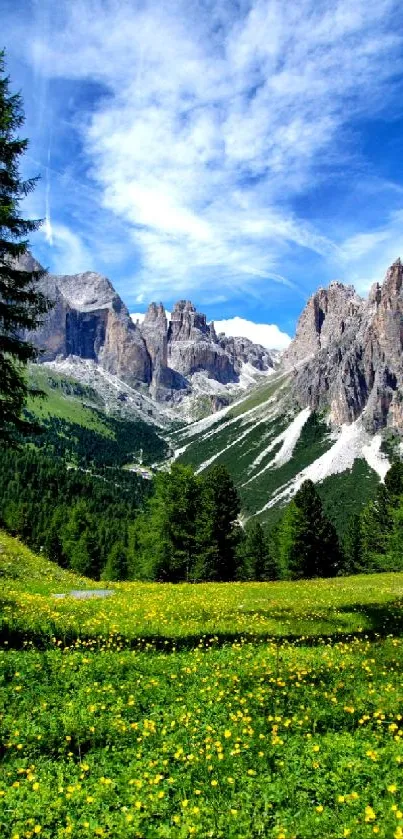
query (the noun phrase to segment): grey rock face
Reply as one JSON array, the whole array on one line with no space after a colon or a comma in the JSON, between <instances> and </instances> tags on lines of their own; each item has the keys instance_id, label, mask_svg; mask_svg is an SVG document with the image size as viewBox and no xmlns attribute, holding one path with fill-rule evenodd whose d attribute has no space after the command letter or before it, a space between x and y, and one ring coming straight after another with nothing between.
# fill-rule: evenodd
<instances>
[{"instance_id":1,"label":"grey rock face","mask_svg":"<svg viewBox=\"0 0 403 839\"><path fill-rule=\"evenodd\" d=\"M222 384L237 383L243 363L249 363L258 370L268 370L273 364L269 352L245 339L217 337L213 324L207 324L205 315L198 312L190 301L179 301L174 307L169 326L163 304L151 303L141 325L133 323L126 307L108 279L94 272L86 272L74 275L46 275L41 282L43 291L55 304L45 317L41 328L27 337L39 348L41 361L53 361L58 358L76 357L96 363L105 371L118 377L132 387L145 387L156 401L176 401L193 390L189 378L200 371ZM24 259L28 269L41 268L28 253Z\"/></svg>"},{"instance_id":2,"label":"grey rock face","mask_svg":"<svg viewBox=\"0 0 403 839\"><path fill-rule=\"evenodd\" d=\"M236 372L240 373L243 364L249 364L254 368L262 372L266 371L274 367L274 361L273 354L261 345L255 344L247 338L237 337L227 337L224 333L220 333L218 337L218 341L227 354L229 354L233 362Z\"/></svg>"},{"instance_id":3,"label":"grey rock face","mask_svg":"<svg viewBox=\"0 0 403 839\"><path fill-rule=\"evenodd\" d=\"M150 387L152 397L158 401L171 401L174 391L190 392L190 386L186 379L179 373L168 366L168 323L164 306L153 302L149 306L140 329L151 359L152 371L152 377Z\"/></svg>"},{"instance_id":4,"label":"grey rock face","mask_svg":"<svg viewBox=\"0 0 403 839\"><path fill-rule=\"evenodd\" d=\"M388 271L383 284L373 286L367 302L358 297L352 288L333 283L328 289L321 289L310 299L299 321L295 338L283 357L283 366L293 370L295 393L300 404L314 409L330 407L332 417L337 423L352 422L361 414L368 430L375 431L386 426L393 426L403 432L403 269L399 259Z\"/></svg>"},{"instance_id":5,"label":"grey rock face","mask_svg":"<svg viewBox=\"0 0 403 839\"><path fill-rule=\"evenodd\" d=\"M168 332L168 358L170 367L187 377L199 371L204 371L213 378L224 384L238 381L238 375L233 362L229 355L217 341L215 330L206 323L206 315L197 312L193 304L189 301L179 301L174 307Z\"/></svg>"},{"instance_id":6,"label":"grey rock face","mask_svg":"<svg viewBox=\"0 0 403 839\"><path fill-rule=\"evenodd\" d=\"M82 358L95 360L106 370L133 385L151 382L151 360L139 329L132 322L128 311L110 283L106 278L92 272L68 276L60 276L46 275L41 283L43 292L54 302L54 306L45 318L41 328L27 337L41 350L41 361L52 361L58 356L74 355Z\"/></svg>"},{"instance_id":7,"label":"grey rock face","mask_svg":"<svg viewBox=\"0 0 403 839\"><path fill-rule=\"evenodd\" d=\"M353 287L334 282L330 284L328 288L321 288L311 297L301 315L297 325L296 336L284 354L282 359L284 367L292 367L320 351L332 346L349 340L349 329L356 329L361 320L363 305L363 300L357 296Z\"/></svg>"}]
</instances>

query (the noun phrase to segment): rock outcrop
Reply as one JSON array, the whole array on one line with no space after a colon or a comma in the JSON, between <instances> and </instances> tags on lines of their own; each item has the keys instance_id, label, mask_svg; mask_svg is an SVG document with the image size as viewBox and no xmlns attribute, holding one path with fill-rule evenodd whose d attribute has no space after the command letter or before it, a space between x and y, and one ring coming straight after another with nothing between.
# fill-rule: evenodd
<instances>
[{"instance_id":1,"label":"rock outcrop","mask_svg":"<svg viewBox=\"0 0 403 839\"><path fill-rule=\"evenodd\" d=\"M86 272L81 274L65 276L46 275L41 284L43 292L53 301L54 306L44 320L42 327L27 337L41 350L41 361L51 361L59 356L66 357L71 355L96 361L108 372L121 378L133 386L143 383L147 385L151 382L152 373L151 360L144 340L139 329L132 321L126 307L107 279L92 272Z\"/></svg>"},{"instance_id":2,"label":"rock outcrop","mask_svg":"<svg viewBox=\"0 0 403 839\"><path fill-rule=\"evenodd\" d=\"M198 312L190 301L180 301L175 305L169 325L163 304L151 303L141 325L133 322L126 307L108 279L96 273L86 272L80 274L59 276L48 274L41 280L42 291L55 303L39 330L27 336L40 350L40 361L47 362L73 357L94 362L107 372L133 387L145 389L153 399L162 402L176 402L192 392L192 375L203 373L208 378L225 385L238 382L242 365L248 361L258 370L264 372L273 367L273 361L268 351L244 339L218 339L213 324L207 324L205 315ZM22 266L30 270L41 268L28 253Z\"/></svg>"},{"instance_id":3,"label":"rock outcrop","mask_svg":"<svg viewBox=\"0 0 403 839\"><path fill-rule=\"evenodd\" d=\"M269 351L261 345L254 343L247 338L237 337L228 337L223 333L218 334L218 341L222 348L231 358L236 373L240 375L243 365L248 364L256 370L263 372L274 367L274 362L277 357L277 351Z\"/></svg>"},{"instance_id":4,"label":"rock outcrop","mask_svg":"<svg viewBox=\"0 0 403 839\"><path fill-rule=\"evenodd\" d=\"M313 409L330 408L332 419L339 424L351 422L361 415L368 430L375 431L386 426L392 426L403 431L403 269L401 261L397 260L388 271L382 285L377 284L372 288L367 301L358 297L351 286L345 287L338 283L332 283L328 289L320 289L309 301L299 320L296 336L282 359L283 366L293 371L293 391L302 407L308 406Z\"/></svg>"},{"instance_id":5,"label":"rock outcrop","mask_svg":"<svg viewBox=\"0 0 403 839\"><path fill-rule=\"evenodd\" d=\"M238 381L238 376L231 358L218 342L214 327L207 324L205 315L198 312L190 301L179 301L173 308L168 333L168 359L170 367L182 374L184 377L188 377L200 371L204 371L211 377L224 384Z\"/></svg>"}]
</instances>

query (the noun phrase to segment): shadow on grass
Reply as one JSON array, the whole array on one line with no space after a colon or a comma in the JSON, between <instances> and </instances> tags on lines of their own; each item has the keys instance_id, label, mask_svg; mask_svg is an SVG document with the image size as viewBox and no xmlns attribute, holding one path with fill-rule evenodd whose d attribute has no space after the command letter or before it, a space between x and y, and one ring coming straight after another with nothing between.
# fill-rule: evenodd
<instances>
[{"instance_id":1,"label":"shadow on grass","mask_svg":"<svg viewBox=\"0 0 403 839\"><path fill-rule=\"evenodd\" d=\"M55 623L48 623L42 627L25 627L15 620L7 621L4 615L4 607L12 608L18 613L17 603L3 600L0 604L0 647L11 649L32 648L36 649L63 648L75 646L79 642L87 649L130 649L168 652L201 648L217 648L233 643L250 644L271 643L276 645L289 644L293 646L304 647L350 642L354 639L380 640L390 636L399 637L403 635L403 602L398 600L385 604L352 604L333 610L323 610L318 615L307 613L296 614L292 609L277 610L274 614L263 614L279 624L279 631L263 632L258 630L246 631L208 631L178 635L151 633L125 637L121 634L98 637L74 628L63 629ZM296 626L294 630L284 631L284 623ZM348 629L352 617L357 628ZM255 611L251 616L261 614Z\"/></svg>"}]
</instances>

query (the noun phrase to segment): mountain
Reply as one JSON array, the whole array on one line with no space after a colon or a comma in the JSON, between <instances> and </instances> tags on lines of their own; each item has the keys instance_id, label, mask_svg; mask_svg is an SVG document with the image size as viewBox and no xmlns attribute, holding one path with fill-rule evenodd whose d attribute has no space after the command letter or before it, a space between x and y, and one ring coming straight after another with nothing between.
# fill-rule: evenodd
<instances>
[{"instance_id":1,"label":"mountain","mask_svg":"<svg viewBox=\"0 0 403 839\"><path fill-rule=\"evenodd\" d=\"M263 520L275 520L281 506L293 496L306 478L317 483L328 511L342 530L351 513L358 511L384 477L389 466L388 454L392 445L397 452L403 427L403 268L400 259L389 268L383 283L374 285L367 300L360 298L352 287L336 283L318 290L309 300L299 319L295 338L282 356L277 370L270 380L215 414L171 433L171 442L176 460L193 465L201 473L213 463L225 463L239 487L245 519L256 515Z\"/></svg>"},{"instance_id":2,"label":"mountain","mask_svg":"<svg viewBox=\"0 0 403 839\"><path fill-rule=\"evenodd\" d=\"M402 430L403 270L400 259L390 267L382 284L375 284L366 300L358 296L353 287L334 282L312 295L298 320L295 338L280 358L243 338L229 338L214 329L189 301L178 301L169 319L162 304L151 303L142 323L133 323L126 307L107 279L89 272L71 277L46 277L46 288L57 303L40 331L32 336L37 345L46 347L38 370L49 370L48 375L62 378L49 386L60 394L58 408L73 380L79 380L89 406L129 418L138 414L161 429L171 451L171 460L188 463L201 473L213 463L225 463L240 490L244 520L256 515L263 520L273 520L307 477L315 481L338 526L342 528L347 520L346 510L357 513L387 472L391 448L398 451Z\"/></svg>"},{"instance_id":3,"label":"mountain","mask_svg":"<svg viewBox=\"0 0 403 839\"><path fill-rule=\"evenodd\" d=\"M169 324L163 305L151 303L142 324L134 323L127 308L107 278L91 271L74 275L46 275L42 282L42 290L54 303L41 328L27 337L41 350L40 361L73 376L90 385L96 379L102 378L110 385L117 382L124 401L130 395L132 407L137 400L137 408L155 416L161 414L162 406L171 407L181 405L184 414L216 409L229 402L234 394L244 390L261 377L272 372L276 354L245 339L232 339L215 333L214 324L207 324L205 315L198 312L190 301L180 301L174 306ZM30 255L26 255L24 263L39 267ZM136 401L133 390L139 395Z\"/></svg>"},{"instance_id":4,"label":"mountain","mask_svg":"<svg viewBox=\"0 0 403 839\"><path fill-rule=\"evenodd\" d=\"M373 432L389 426L403 432L403 405L402 396L403 374L403 267L399 258L388 270L384 282L373 286L366 301L358 297L351 286L346 287L339 283L332 283L328 289L321 289L312 296L299 320L295 338L283 357L282 362L284 369L293 370L292 382L295 395L300 405L316 410L329 407L331 419L337 424L351 423L361 416L366 429Z\"/></svg>"}]
</instances>

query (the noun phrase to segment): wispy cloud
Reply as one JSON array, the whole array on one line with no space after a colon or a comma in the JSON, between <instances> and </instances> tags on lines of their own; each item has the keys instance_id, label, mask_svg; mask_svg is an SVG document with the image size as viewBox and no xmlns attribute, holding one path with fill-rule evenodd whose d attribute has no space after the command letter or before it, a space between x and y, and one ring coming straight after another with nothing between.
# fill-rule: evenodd
<instances>
[{"instance_id":1,"label":"wispy cloud","mask_svg":"<svg viewBox=\"0 0 403 839\"><path fill-rule=\"evenodd\" d=\"M398 257L403 255L403 209L390 213L385 227L372 230L372 232L358 233L346 239L341 249L341 253L344 263L348 265L350 274L350 280L359 292L365 294L374 282L381 282L386 270Z\"/></svg>"},{"instance_id":2,"label":"wispy cloud","mask_svg":"<svg viewBox=\"0 0 403 839\"><path fill-rule=\"evenodd\" d=\"M44 0L40 19L24 46L37 74L46 80L72 80L100 85L96 95L70 119L79 138L87 175L105 212L124 223L128 238L120 247L135 251L138 266L132 281L138 300L197 292L199 300L209 294L228 300L234 292L264 295L273 284L294 287L281 266L291 248L309 251L330 263L353 264L359 251L363 257L385 242L386 232L359 234L340 244L330 228L320 222L320 208L316 208L314 223L297 202L344 167L352 166L356 152L348 129L351 121L379 114L394 95L392 80L401 69L401 44L394 16L400 12L396 0L335 0L331 3L314 0L286 3L275 0L252 0L188 3L183 0L77 0L56 4ZM68 250L66 232L51 223L48 182L46 184L46 233L49 243ZM77 249L72 262L81 262Z\"/></svg>"}]
</instances>

